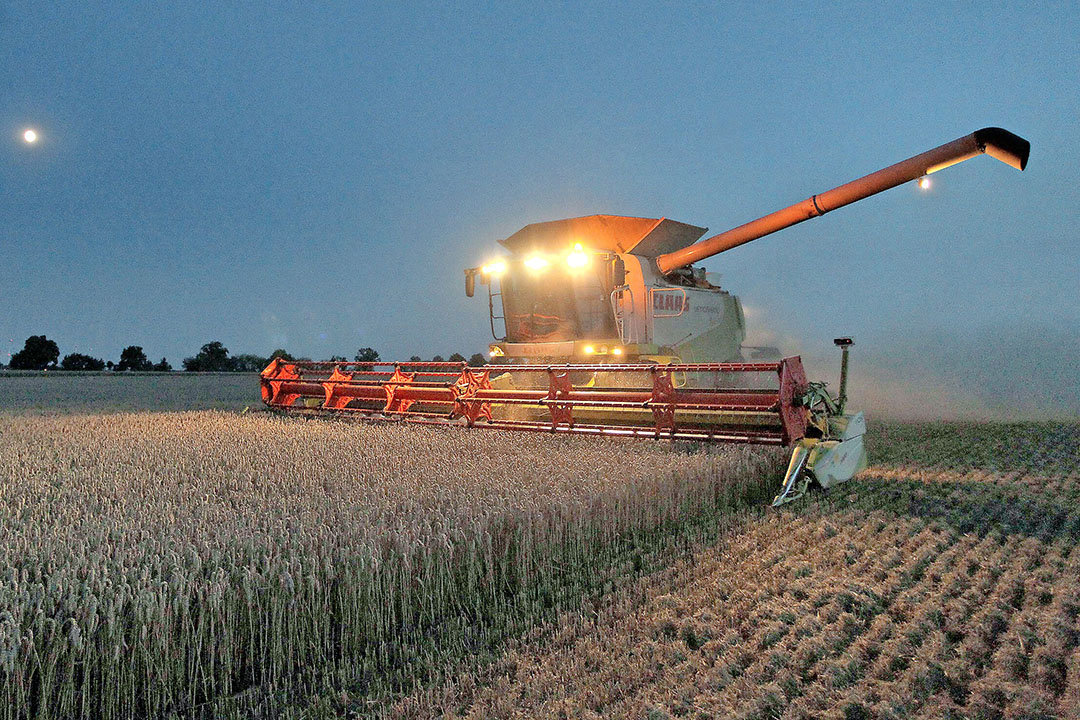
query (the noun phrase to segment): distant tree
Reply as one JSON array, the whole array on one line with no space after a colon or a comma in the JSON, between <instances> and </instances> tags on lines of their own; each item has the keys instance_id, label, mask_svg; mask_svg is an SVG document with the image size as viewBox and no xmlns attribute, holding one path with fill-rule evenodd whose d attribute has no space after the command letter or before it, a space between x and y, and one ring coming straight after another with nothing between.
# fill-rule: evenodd
<instances>
[{"instance_id":1,"label":"distant tree","mask_svg":"<svg viewBox=\"0 0 1080 720\"><path fill-rule=\"evenodd\" d=\"M356 362L377 362L380 358L379 354L375 349L368 347L360 348L354 358Z\"/></svg>"},{"instance_id":2,"label":"distant tree","mask_svg":"<svg viewBox=\"0 0 1080 720\"><path fill-rule=\"evenodd\" d=\"M231 370L239 372L260 372L269 364L271 360L259 355L249 354L239 354L231 358Z\"/></svg>"},{"instance_id":3,"label":"distant tree","mask_svg":"<svg viewBox=\"0 0 1080 720\"><path fill-rule=\"evenodd\" d=\"M106 362L106 366L109 371L113 371L115 369L115 365L111 360Z\"/></svg>"},{"instance_id":4,"label":"distant tree","mask_svg":"<svg viewBox=\"0 0 1080 720\"><path fill-rule=\"evenodd\" d=\"M444 358L440 355L436 355L432 358L432 362L441 363L441 362L445 362Z\"/></svg>"},{"instance_id":5,"label":"distant tree","mask_svg":"<svg viewBox=\"0 0 1080 720\"><path fill-rule=\"evenodd\" d=\"M468 366L478 367L487 364L488 357L481 353L474 353L468 360Z\"/></svg>"},{"instance_id":6,"label":"distant tree","mask_svg":"<svg viewBox=\"0 0 1080 720\"><path fill-rule=\"evenodd\" d=\"M359 367L359 369L373 370L373 363L379 361L379 353L374 349L369 347L365 347L358 350L354 358L356 362L363 363Z\"/></svg>"},{"instance_id":7,"label":"distant tree","mask_svg":"<svg viewBox=\"0 0 1080 720\"><path fill-rule=\"evenodd\" d=\"M234 367L233 359L229 357L229 352L220 341L213 341L203 345L199 352L194 356L183 360L184 371L195 372L213 372L232 371Z\"/></svg>"},{"instance_id":8,"label":"distant tree","mask_svg":"<svg viewBox=\"0 0 1080 720\"><path fill-rule=\"evenodd\" d=\"M280 348L275 350L271 353L269 358L267 362L269 362L276 358L280 358L286 361L294 361L295 359L292 355L285 350Z\"/></svg>"},{"instance_id":9,"label":"distant tree","mask_svg":"<svg viewBox=\"0 0 1080 720\"><path fill-rule=\"evenodd\" d=\"M170 372L173 370L172 365L168 363L167 359L163 357L160 362L153 365L153 370L161 372Z\"/></svg>"},{"instance_id":10,"label":"distant tree","mask_svg":"<svg viewBox=\"0 0 1080 720\"><path fill-rule=\"evenodd\" d=\"M347 358L345 356L333 355L329 358L329 362L347 362Z\"/></svg>"},{"instance_id":11,"label":"distant tree","mask_svg":"<svg viewBox=\"0 0 1080 720\"><path fill-rule=\"evenodd\" d=\"M42 370L56 367L59 356L59 350L57 344L45 336L30 336L25 342L23 350L16 352L11 358L9 367L13 369Z\"/></svg>"},{"instance_id":12,"label":"distant tree","mask_svg":"<svg viewBox=\"0 0 1080 720\"><path fill-rule=\"evenodd\" d=\"M79 353L73 353L65 356L60 365L61 369L67 371L99 371L104 370L106 366L103 360Z\"/></svg>"},{"instance_id":13,"label":"distant tree","mask_svg":"<svg viewBox=\"0 0 1080 720\"><path fill-rule=\"evenodd\" d=\"M465 362L466 358L462 354L458 353L453 353L448 359L449 362Z\"/></svg>"},{"instance_id":14,"label":"distant tree","mask_svg":"<svg viewBox=\"0 0 1080 720\"><path fill-rule=\"evenodd\" d=\"M139 372L148 371L153 369L153 364L148 359L141 346L127 346L121 353L120 359L119 363L115 366L117 371L125 371L129 370Z\"/></svg>"},{"instance_id":15,"label":"distant tree","mask_svg":"<svg viewBox=\"0 0 1080 720\"><path fill-rule=\"evenodd\" d=\"M409 362L422 362L422 358L418 355L414 355L409 358Z\"/></svg>"}]
</instances>

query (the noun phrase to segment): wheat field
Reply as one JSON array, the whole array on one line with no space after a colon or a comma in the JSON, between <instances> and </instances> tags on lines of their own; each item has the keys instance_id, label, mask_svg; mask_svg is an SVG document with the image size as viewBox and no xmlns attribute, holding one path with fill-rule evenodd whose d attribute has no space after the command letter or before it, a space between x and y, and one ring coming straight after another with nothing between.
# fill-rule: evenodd
<instances>
[{"instance_id":1,"label":"wheat field","mask_svg":"<svg viewBox=\"0 0 1080 720\"><path fill-rule=\"evenodd\" d=\"M783 452L473 431L315 421L210 412L0 416L0 718L109 718L278 714L291 696L315 696L347 687L373 713L382 700L436 681L461 658L477 659L546 616L578 606L585 595L601 593L642 563L638 547L654 547L694 517L716 518L732 507L768 501L783 459Z\"/></svg>"}]
</instances>

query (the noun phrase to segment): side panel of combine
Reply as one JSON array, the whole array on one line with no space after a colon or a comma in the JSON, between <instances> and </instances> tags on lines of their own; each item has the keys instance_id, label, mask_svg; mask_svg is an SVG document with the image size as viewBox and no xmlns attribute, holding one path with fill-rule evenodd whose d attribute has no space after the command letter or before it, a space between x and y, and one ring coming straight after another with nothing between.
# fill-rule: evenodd
<instances>
[{"instance_id":1,"label":"side panel of combine","mask_svg":"<svg viewBox=\"0 0 1080 720\"><path fill-rule=\"evenodd\" d=\"M741 362L740 347L744 338L744 331L734 297L724 291L693 288L659 286L651 289L652 300L649 304L649 310L653 315L652 325L654 341L657 345L671 349L683 362Z\"/></svg>"},{"instance_id":2,"label":"side panel of combine","mask_svg":"<svg viewBox=\"0 0 1080 720\"><path fill-rule=\"evenodd\" d=\"M642 263L644 267L645 297L643 312L650 342L661 348L661 353L670 353L683 362L742 362L740 348L745 338L744 320L736 297L718 287L697 287L671 283L648 264Z\"/></svg>"}]
</instances>

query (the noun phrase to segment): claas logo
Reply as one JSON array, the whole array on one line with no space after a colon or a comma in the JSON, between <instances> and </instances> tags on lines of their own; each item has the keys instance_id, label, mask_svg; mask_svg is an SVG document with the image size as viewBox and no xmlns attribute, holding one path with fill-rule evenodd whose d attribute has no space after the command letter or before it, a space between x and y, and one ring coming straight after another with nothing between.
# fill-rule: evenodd
<instances>
[{"instance_id":1,"label":"claas logo","mask_svg":"<svg viewBox=\"0 0 1080 720\"><path fill-rule=\"evenodd\" d=\"M684 295L678 295L674 293L664 292L653 292L653 309L674 312L688 312L690 308L689 297Z\"/></svg>"}]
</instances>

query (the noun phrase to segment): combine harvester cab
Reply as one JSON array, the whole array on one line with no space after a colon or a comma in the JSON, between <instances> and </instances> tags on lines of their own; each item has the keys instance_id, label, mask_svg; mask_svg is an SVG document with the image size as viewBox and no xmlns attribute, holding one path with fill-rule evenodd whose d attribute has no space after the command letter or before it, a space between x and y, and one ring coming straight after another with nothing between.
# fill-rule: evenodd
<instances>
[{"instance_id":1,"label":"combine harvester cab","mask_svg":"<svg viewBox=\"0 0 1080 720\"><path fill-rule=\"evenodd\" d=\"M493 429L792 446L792 457L774 506L799 498L812 484L827 488L846 481L866 467L863 413L845 414L849 338L835 340L843 354L839 395L834 398L821 383L808 382L799 357L781 358L776 349L745 347L745 322L740 302L692 264L903 183L922 180L929 174L984 153L1023 171L1031 147L1026 140L998 127L983 129L725 232L700 240L706 229L670 220L601 215L531 224L501 242L510 254L465 271L466 295L473 297L478 282L488 287L489 320L495 341L489 349L494 364L474 369L459 363L303 363L275 360L261 373L262 396L269 407L295 414L335 414L367 419L460 425Z\"/></svg>"}]
</instances>

